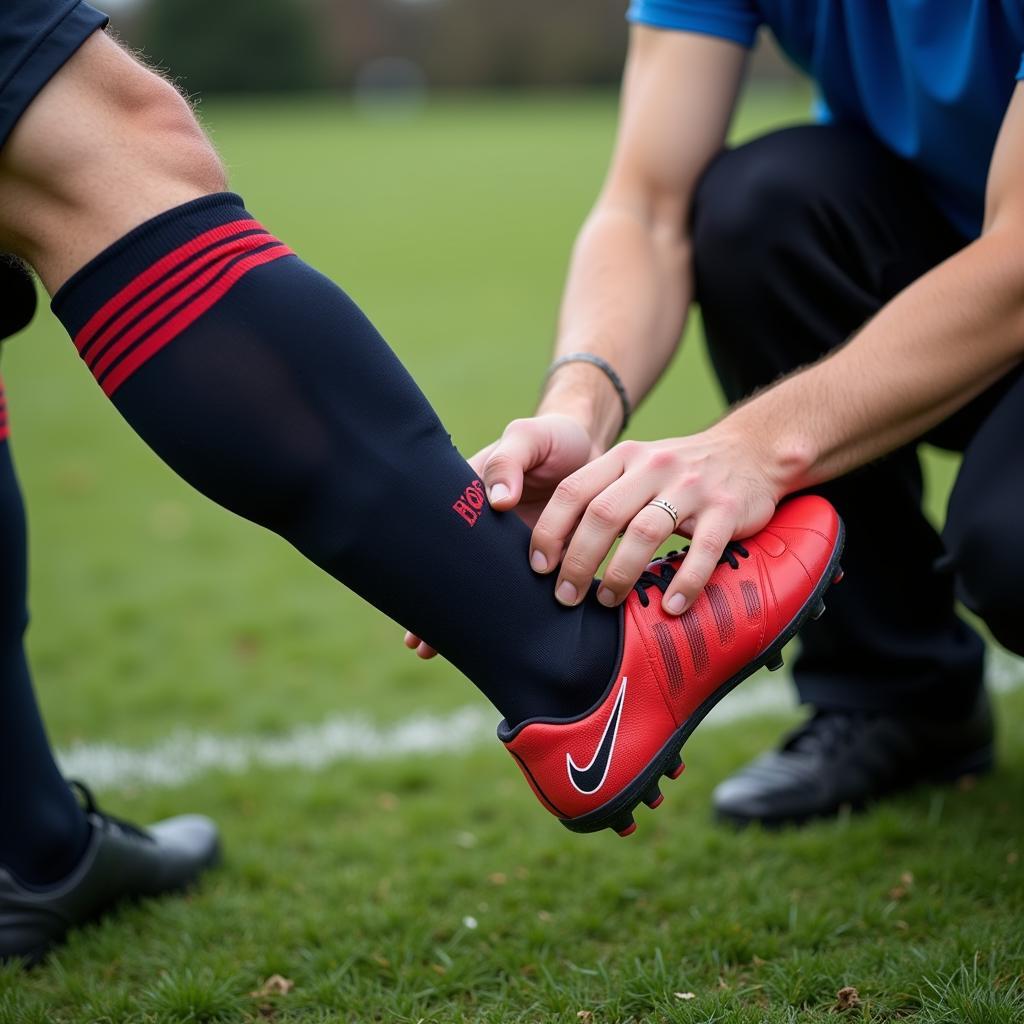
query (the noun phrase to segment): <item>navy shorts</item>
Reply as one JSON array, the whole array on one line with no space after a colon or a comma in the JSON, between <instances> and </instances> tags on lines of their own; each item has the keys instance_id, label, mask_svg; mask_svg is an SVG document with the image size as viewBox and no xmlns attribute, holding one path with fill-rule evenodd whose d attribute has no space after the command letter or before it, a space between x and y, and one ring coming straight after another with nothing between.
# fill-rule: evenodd
<instances>
[{"instance_id":1,"label":"navy shorts","mask_svg":"<svg viewBox=\"0 0 1024 1024\"><path fill-rule=\"evenodd\" d=\"M109 20L106 16L81 0L0 0L0 147L4 144L20 117L41 89L93 32L104 27Z\"/></svg>"}]
</instances>

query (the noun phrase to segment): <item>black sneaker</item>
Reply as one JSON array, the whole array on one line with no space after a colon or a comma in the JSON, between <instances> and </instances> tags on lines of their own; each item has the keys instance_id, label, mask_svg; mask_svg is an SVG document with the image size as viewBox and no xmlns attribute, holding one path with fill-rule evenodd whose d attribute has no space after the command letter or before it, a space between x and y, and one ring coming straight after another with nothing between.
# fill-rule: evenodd
<instances>
[{"instance_id":1,"label":"black sneaker","mask_svg":"<svg viewBox=\"0 0 1024 1024\"><path fill-rule=\"evenodd\" d=\"M974 710L965 719L940 721L880 714L820 710L786 739L779 750L764 754L718 786L713 795L713 807L718 818L737 824L781 825L836 815L842 808L860 809L874 799L925 782L951 782L963 776L987 773L994 764L994 724L986 693L982 690Z\"/></svg>"},{"instance_id":2,"label":"black sneaker","mask_svg":"<svg viewBox=\"0 0 1024 1024\"><path fill-rule=\"evenodd\" d=\"M220 844L217 828L210 819L197 815L179 816L142 829L98 810L90 792L82 784L74 783L83 796L91 833L89 844L79 864L66 879L44 889L26 888L0 866L0 961L19 958L29 965L38 962L70 929L97 918L122 901L182 890L220 859Z\"/></svg>"}]
</instances>

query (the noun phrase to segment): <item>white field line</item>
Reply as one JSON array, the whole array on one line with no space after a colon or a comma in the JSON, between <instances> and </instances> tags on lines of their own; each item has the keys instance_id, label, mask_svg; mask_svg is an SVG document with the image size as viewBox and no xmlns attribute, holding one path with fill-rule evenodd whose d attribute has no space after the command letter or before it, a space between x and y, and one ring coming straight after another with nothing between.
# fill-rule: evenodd
<instances>
[{"instance_id":1,"label":"white field line","mask_svg":"<svg viewBox=\"0 0 1024 1024\"><path fill-rule=\"evenodd\" d=\"M111 743L77 743L57 755L64 774L104 789L165 788L180 786L213 771L239 774L256 767L321 770L338 762L392 760L411 756L452 755L495 743L496 714L479 706L467 706L446 715L419 714L390 725L380 725L363 716L333 716L318 724L302 726L280 736L230 736L178 730L150 747L133 748ZM787 677L763 678L738 689L713 710L703 727L720 727L755 716L785 714L793 709L794 699ZM993 651L989 663L989 682L994 692L1006 692L1024 687L1024 662Z\"/></svg>"}]
</instances>

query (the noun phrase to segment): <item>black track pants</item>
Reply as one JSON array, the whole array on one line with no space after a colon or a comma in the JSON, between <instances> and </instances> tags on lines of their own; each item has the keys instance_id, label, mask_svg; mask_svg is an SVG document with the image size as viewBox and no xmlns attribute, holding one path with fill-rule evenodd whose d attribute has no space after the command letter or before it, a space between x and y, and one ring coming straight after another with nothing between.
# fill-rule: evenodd
<instances>
[{"instance_id":1,"label":"black track pants","mask_svg":"<svg viewBox=\"0 0 1024 1024\"><path fill-rule=\"evenodd\" d=\"M801 699L817 706L887 710L913 709L956 716L973 701L982 677L984 649L981 639L955 614L956 595L985 620L998 639L1011 650L1024 654L1024 556L1009 543L1024 507L1024 383L1014 373L927 436L928 441L966 452L942 539L921 512L922 478L915 445L818 489L835 503L848 524L845 581L830 594L829 614L803 630L803 652L793 668ZM712 360L726 396L733 402L843 343L894 295L967 243L930 200L921 176L859 131L831 126L808 126L779 131L722 154L709 168L699 186L693 220L696 284Z\"/></svg>"}]
</instances>

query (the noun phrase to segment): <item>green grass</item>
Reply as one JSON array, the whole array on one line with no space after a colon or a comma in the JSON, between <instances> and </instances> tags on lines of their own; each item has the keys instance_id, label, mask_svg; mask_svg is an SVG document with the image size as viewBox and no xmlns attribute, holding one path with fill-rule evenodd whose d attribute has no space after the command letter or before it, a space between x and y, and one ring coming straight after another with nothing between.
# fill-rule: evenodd
<instances>
[{"instance_id":1,"label":"green grass","mask_svg":"<svg viewBox=\"0 0 1024 1024\"><path fill-rule=\"evenodd\" d=\"M708 801L713 784L774 740L789 718L749 722L697 735L687 747L688 772L630 841L569 835L540 810L499 746L450 757L207 776L175 790L132 785L100 796L112 810L141 821L187 809L213 814L224 826L228 860L195 894L132 907L79 934L39 971L0 970L0 1022L346 1021L785 1022L832 1020L839 989L855 986L861 1003L843 1014L848 1020L978 1024L1024 1020L1024 866L1021 862L1024 795L1023 693L1003 697L1003 758L999 774L969 790L921 790L862 816L782 834L732 833L709 822ZM16 448L31 514L34 624L29 638L40 694L55 743L81 740L147 744L179 728L272 735L337 712L362 711L385 723L426 708L440 712L480 700L444 663L420 664L399 647L400 630L302 562L286 545L201 500L170 475L120 423L50 317L4 352ZM340 102L213 106L204 111L240 192L273 230L350 290L393 342L468 453L531 406L546 358L569 245L598 185L615 124L612 96L438 101L416 116L367 119ZM699 429L721 408L696 336L635 424L639 438ZM806 96L759 94L742 111L740 134L800 117ZM928 461L935 515L955 463L937 457ZM252 995L274 973L296 983L288 994Z\"/></svg>"}]
</instances>

